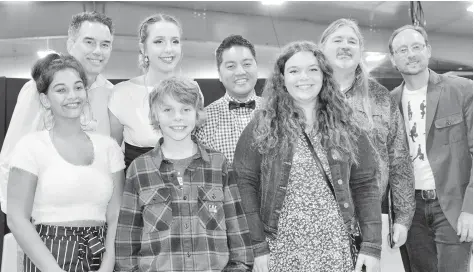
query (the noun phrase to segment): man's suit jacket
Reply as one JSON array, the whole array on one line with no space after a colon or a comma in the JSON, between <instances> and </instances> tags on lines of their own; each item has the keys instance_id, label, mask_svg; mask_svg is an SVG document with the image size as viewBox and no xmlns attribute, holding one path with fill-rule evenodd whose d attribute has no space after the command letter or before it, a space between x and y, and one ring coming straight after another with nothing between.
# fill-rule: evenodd
<instances>
[{"instance_id":1,"label":"man's suit jacket","mask_svg":"<svg viewBox=\"0 0 474 272\"><path fill-rule=\"evenodd\" d=\"M455 76L439 75L430 69L427 93L426 114L426 152L434 177L440 205L445 215L453 228L457 230L457 221L461 211L471 213L473 212L473 178L472 174L473 122L473 84L471 80ZM403 108L401 102L404 82L390 93L398 104L401 112L403 113Z\"/></svg>"}]
</instances>

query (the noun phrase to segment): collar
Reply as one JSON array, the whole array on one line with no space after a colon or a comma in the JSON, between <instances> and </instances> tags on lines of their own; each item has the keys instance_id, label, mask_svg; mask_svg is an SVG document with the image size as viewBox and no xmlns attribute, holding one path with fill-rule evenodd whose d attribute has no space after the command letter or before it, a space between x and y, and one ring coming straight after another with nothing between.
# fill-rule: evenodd
<instances>
[{"instance_id":1,"label":"collar","mask_svg":"<svg viewBox=\"0 0 474 272\"><path fill-rule=\"evenodd\" d=\"M254 90L253 89L252 94L246 101L240 101L231 96L226 92L223 98L223 102L224 100L225 104L227 104L231 101L233 101L239 103L246 103L252 100L256 100L257 98L257 96Z\"/></svg>"},{"instance_id":2,"label":"collar","mask_svg":"<svg viewBox=\"0 0 474 272\"><path fill-rule=\"evenodd\" d=\"M438 84L441 80L441 76L434 71L428 68L429 72L428 87L428 89L430 85L434 85ZM400 89L398 90L403 91L405 83L405 81L401 81L403 82L395 89Z\"/></svg>"},{"instance_id":3,"label":"collar","mask_svg":"<svg viewBox=\"0 0 474 272\"><path fill-rule=\"evenodd\" d=\"M351 85L347 88L343 90L342 89L342 93L348 95L352 90L361 86L362 86L362 77L359 73L359 75L356 75Z\"/></svg>"},{"instance_id":4,"label":"collar","mask_svg":"<svg viewBox=\"0 0 474 272\"><path fill-rule=\"evenodd\" d=\"M158 168L159 169L163 161L167 162L167 161L162 152L161 147L164 141L164 137L161 137L156 145L151 152L151 157L155 164ZM197 153L193 155L192 159L194 160L198 158L202 158L205 162L210 162L210 157L204 146L201 145L198 141L196 136L191 134L191 138L193 142L197 144L198 151Z\"/></svg>"},{"instance_id":5,"label":"collar","mask_svg":"<svg viewBox=\"0 0 474 272\"><path fill-rule=\"evenodd\" d=\"M103 87L109 88L113 88L113 84L109 81L103 76L100 74L96 77L96 81L91 85L89 89L91 90L96 88Z\"/></svg>"}]
</instances>

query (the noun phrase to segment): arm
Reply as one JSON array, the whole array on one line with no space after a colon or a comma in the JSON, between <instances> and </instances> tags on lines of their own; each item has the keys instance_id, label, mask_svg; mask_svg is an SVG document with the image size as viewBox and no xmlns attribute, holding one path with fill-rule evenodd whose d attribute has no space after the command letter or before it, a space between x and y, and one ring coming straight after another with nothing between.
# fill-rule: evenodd
<instances>
[{"instance_id":1,"label":"arm","mask_svg":"<svg viewBox=\"0 0 474 272\"><path fill-rule=\"evenodd\" d=\"M130 272L139 270L138 263L138 256L141 246L141 238L143 223L141 208L139 203L138 188L139 181L136 169L135 161L133 161L128 169L127 176L123 192L121 207L119 214L115 242L115 271L120 272Z\"/></svg>"},{"instance_id":2,"label":"arm","mask_svg":"<svg viewBox=\"0 0 474 272\"><path fill-rule=\"evenodd\" d=\"M392 190L395 216L395 223L402 225L408 230L410 227L415 211L416 202L414 192L415 194L413 166L410 159L409 148L406 139L406 134L404 122L398 107L394 99L391 99L390 114L390 124L389 133L387 139L387 145L389 160L389 183Z\"/></svg>"},{"instance_id":3,"label":"arm","mask_svg":"<svg viewBox=\"0 0 474 272\"><path fill-rule=\"evenodd\" d=\"M121 124L119 120L109 109L108 111L110 126L111 137L117 141L118 145L122 145L123 139L123 130L124 126Z\"/></svg>"},{"instance_id":4,"label":"arm","mask_svg":"<svg viewBox=\"0 0 474 272\"><path fill-rule=\"evenodd\" d=\"M371 256L380 259L382 239L381 234L382 229L381 214L381 207L380 203L378 183L376 179L375 172L377 165L374 159L373 151L366 133L362 133L358 140L359 158L359 166L352 165L350 179L350 184L355 210L359 223L363 242L360 250L360 254Z\"/></svg>"},{"instance_id":5,"label":"arm","mask_svg":"<svg viewBox=\"0 0 474 272\"><path fill-rule=\"evenodd\" d=\"M460 215L458 218L457 227L457 233L460 237L460 242L471 242L473 238L473 170L471 165L469 182L464 195L463 202ZM462 86L463 95L465 96L463 105L463 109L464 121L466 126L468 147L472 160L472 142L473 134L472 130L473 118L473 109L472 105L473 101L473 85L471 80L466 80L467 84Z\"/></svg>"},{"instance_id":6,"label":"arm","mask_svg":"<svg viewBox=\"0 0 474 272\"><path fill-rule=\"evenodd\" d=\"M113 271L114 267L115 259L115 237L117 228L117 224L120 208L121 200L123 192L124 180L124 174L123 170L121 170L112 174L114 186L113 193L112 197L108 204L106 217L107 223L107 230L105 242L105 246L106 250L104 254L101 266L99 271Z\"/></svg>"},{"instance_id":7,"label":"arm","mask_svg":"<svg viewBox=\"0 0 474 272\"><path fill-rule=\"evenodd\" d=\"M10 171L8 185L8 199L9 207L7 217L7 223L16 240L20 246L40 271L59 271L64 272L59 266L55 259L42 240L36 231L34 226L30 221L38 178L34 174L18 168L12 167Z\"/></svg>"},{"instance_id":8,"label":"arm","mask_svg":"<svg viewBox=\"0 0 474 272\"><path fill-rule=\"evenodd\" d=\"M247 126L242 133L237 144L234 159L233 166L234 172L242 201L241 202L247 221L249 227L252 245L255 257L266 255L270 253L269 246L265 239L264 227L259 215L260 209L260 181L261 183L260 176L261 155L257 150L252 147L253 137L253 133L256 122L254 118Z\"/></svg>"},{"instance_id":9,"label":"arm","mask_svg":"<svg viewBox=\"0 0 474 272\"><path fill-rule=\"evenodd\" d=\"M243 209L239 192L236 181L235 176L233 171L228 172L227 165L227 160L224 160L222 168L223 178L224 204L225 220L227 229L228 245L230 254L229 261L240 265L244 264L250 267L253 262L253 255L249 230L246 218Z\"/></svg>"},{"instance_id":10,"label":"arm","mask_svg":"<svg viewBox=\"0 0 474 272\"><path fill-rule=\"evenodd\" d=\"M44 111L40 103L39 97L39 93L36 89L36 85L34 80L30 80L23 86L19 93L17 100L10 122L8 129L6 132L0 154L0 192L1 208L4 213L7 213L6 200L7 202L7 190L8 176L10 161L14 149L18 141L24 136L32 132L43 129L43 125L42 115Z\"/></svg>"},{"instance_id":11,"label":"arm","mask_svg":"<svg viewBox=\"0 0 474 272\"><path fill-rule=\"evenodd\" d=\"M473 82L470 80L465 80L469 83L463 86L463 92L465 96L463 107L464 120L467 130L467 138L469 151L472 159L473 151L473 91ZM465 192L462 209L461 211L469 213L472 215L473 211L473 172L471 167L469 182Z\"/></svg>"}]
</instances>

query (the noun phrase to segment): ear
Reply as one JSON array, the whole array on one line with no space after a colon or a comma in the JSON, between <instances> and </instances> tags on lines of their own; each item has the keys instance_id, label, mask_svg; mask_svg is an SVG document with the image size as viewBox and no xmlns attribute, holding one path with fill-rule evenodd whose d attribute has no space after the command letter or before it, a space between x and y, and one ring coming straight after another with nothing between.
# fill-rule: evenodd
<instances>
[{"instance_id":1,"label":"ear","mask_svg":"<svg viewBox=\"0 0 474 272\"><path fill-rule=\"evenodd\" d=\"M139 48L141 53L145 55L145 47L143 43L139 43Z\"/></svg>"},{"instance_id":2,"label":"ear","mask_svg":"<svg viewBox=\"0 0 474 272\"><path fill-rule=\"evenodd\" d=\"M42 93L40 93L40 101L43 106L47 109L49 109L51 106L50 102L46 94Z\"/></svg>"},{"instance_id":3,"label":"ear","mask_svg":"<svg viewBox=\"0 0 474 272\"><path fill-rule=\"evenodd\" d=\"M428 43L428 45L426 45L427 54L428 58L431 58L431 47Z\"/></svg>"},{"instance_id":4,"label":"ear","mask_svg":"<svg viewBox=\"0 0 474 272\"><path fill-rule=\"evenodd\" d=\"M222 83L222 79L220 69L218 68L219 81Z\"/></svg>"},{"instance_id":5,"label":"ear","mask_svg":"<svg viewBox=\"0 0 474 272\"><path fill-rule=\"evenodd\" d=\"M396 66L393 54L390 54L389 57L393 67L397 67Z\"/></svg>"},{"instance_id":6,"label":"ear","mask_svg":"<svg viewBox=\"0 0 474 272\"><path fill-rule=\"evenodd\" d=\"M74 44L74 42L72 38L68 38L67 43L67 50L69 54L70 55L71 55L71 51Z\"/></svg>"}]
</instances>

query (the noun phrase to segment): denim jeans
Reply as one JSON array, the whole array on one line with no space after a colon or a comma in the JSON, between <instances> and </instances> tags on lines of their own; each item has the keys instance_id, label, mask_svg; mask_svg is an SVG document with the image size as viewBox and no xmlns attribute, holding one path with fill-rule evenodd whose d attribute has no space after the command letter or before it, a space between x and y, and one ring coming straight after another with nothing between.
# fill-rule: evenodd
<instances>
[{"instance_id":1,"label":"denim jeans","mask_svg":"<svg viewBox=\"0 0 474 272\"><path fill-rule=\"evenodd\" d=\"M450 225L441 208L438 199L432 200L423 200L417 193L416 198L416 211L414 216L412 225L409 231L406 244L412 271L415 272L467 272L469 269L469 265L472 252L472 242L465 242L461 243L455 229ZM404 263L407 260L403 258Z\"/></svg>"}]
</instances>

